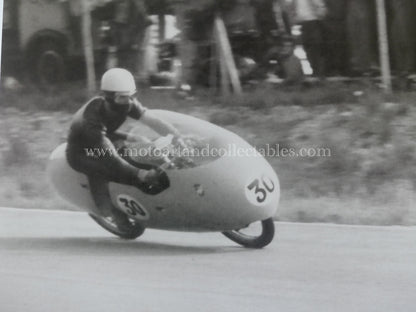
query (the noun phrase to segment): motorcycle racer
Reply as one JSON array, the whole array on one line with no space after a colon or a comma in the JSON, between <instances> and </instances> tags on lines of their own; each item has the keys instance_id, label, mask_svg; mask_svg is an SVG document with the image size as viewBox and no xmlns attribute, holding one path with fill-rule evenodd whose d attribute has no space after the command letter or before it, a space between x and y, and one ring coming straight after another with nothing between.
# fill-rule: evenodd
<instances>
[{"instance_id":1,"label":"motorcycle racer","mask_svg":"<svg viewBox=\"0 0 416 312\"><path fill-rule=\"evenodd\" d=\"M135 186L141 189L151 186L157 187L161 177L161 173L154 169L146 170L135 167L119 155L114 145L114 140L135 140L133 136L116 130L129 118L138 119L161 135L172 134L179 139L179 131L170 124L155 117L134 96L136 92L136 85L132 74L127 70L120 68L112 68L105 72L101 80L101 88L102 94L91 99L75 113L69 130L66 154L69 165L74 169L87 175L91 194L96 205L98 214L114 218L119 227L126 227L130 226L127 216L112 205L108 187L109 181ZM86 150L98 150L104 151L98 155L90 155Z\"/></svg>"}]
</instances>

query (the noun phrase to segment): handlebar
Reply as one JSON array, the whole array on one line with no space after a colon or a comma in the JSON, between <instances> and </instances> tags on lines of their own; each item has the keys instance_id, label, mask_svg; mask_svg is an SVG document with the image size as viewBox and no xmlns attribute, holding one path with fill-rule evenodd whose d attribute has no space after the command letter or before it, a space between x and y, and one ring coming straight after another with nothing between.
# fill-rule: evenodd
<instances>
[{"instance_id":1,"label":"handlebar","mask_svg":"<svg viewBox=\"0 0 416 312\"><path fill-rule=\"evenodd\" d=\"M177 153L181 151L181 148L186 148L181 141L175 139L174 135L170 134L169 135L160 137L148 143L151 159L153 159L152 163L157 165L157 168L163 171L169 169L180 169L192 167L196 167L194 163L189 157L184 157ZM135 161L140 162L140 159L136 159ZM161 151L157 153L155 151Z\"/></svg>"}]
</instances>

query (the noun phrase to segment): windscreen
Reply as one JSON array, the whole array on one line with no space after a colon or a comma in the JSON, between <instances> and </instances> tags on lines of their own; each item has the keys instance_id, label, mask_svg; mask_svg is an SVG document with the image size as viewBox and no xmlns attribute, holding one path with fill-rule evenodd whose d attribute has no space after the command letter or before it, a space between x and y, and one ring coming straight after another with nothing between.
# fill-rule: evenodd
<instances>
[{"instance_id":1,"label":"windscreen","mask_svg":"<svg viewBox=\"0 0 416 312\"><path fill-rule=\"evenodd\" d=\"M149 163L160 166L164 162L173 162L178 169L200 166L212 162L226 154L230 146L238 137L234 134L224 129L203 120L182 114L166 111L156 110L152 110L152 114L158 118L174 126L181 134L182 141L178 142L174 136L170 135L163 137L140 121L135 121L131 126L129 133L136 140L133 142L126 142L127 148L130 153L131 159L138 163Z\"/></svg>"}]
</instances>

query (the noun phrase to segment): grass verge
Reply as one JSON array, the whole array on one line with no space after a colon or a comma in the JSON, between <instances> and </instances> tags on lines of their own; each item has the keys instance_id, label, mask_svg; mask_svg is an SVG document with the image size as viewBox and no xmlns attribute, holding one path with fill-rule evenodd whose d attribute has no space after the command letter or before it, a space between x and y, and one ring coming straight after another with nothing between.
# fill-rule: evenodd
<instances>
[{"instance_id":1,"label":"grass verge","mask_svg":"<svg viewBox=\"0 0 416 312\"><path fill-rule=\"evenodd\" d=\"M268 159L280 177L282 190L282 199L277 218L284 221L327 222L358 224L416 224L416 212L414 208L416 184L416 124L415 93L405 93L387 97L371 86L360 84L323 84L316 85L277 87L269 85L257 86L246 92L244 97L218 97L204 90L195 90L195 100L186 100L171 91L153 91L145 88L139 95L141 101L150 108L162 108L186 113L212 122L237 133L258 148L269 146L298 150L304 148L328 148L331 153L329 157L269 157ZM60 93L45 95L30 89L18 92L3 90L0 94L1 131L0 144L0 206L60 208L70 208L56 196L45 177L45 167L49 153L60 143L64 142L72 114L87 100L88 96L84 88L76 84L70 84Z\"/></svg>"}]
</instances>

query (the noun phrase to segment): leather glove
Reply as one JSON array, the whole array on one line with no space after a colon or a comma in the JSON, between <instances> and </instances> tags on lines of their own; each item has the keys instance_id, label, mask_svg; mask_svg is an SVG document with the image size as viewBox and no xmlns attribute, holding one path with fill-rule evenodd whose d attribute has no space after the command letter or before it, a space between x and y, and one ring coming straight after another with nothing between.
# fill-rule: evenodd
<instances>
[{"instance_id":1,"label":"leather glove","mask_svg":"<svg viewBox=\"0 0 416 312\"><path fill-rule=\"evenodd\" d=\"M138 177L144 184L151 185L155 185L159 184L160 174L157 170L153 169L149 170L139 170Z\"/></svg>"},{"instance_id":2,"label":"leather glove","mask_svg":"<svg viewBox=\"0 0 416 312\"><path fill-rule=\"evenodd\" d=\"M169 179L167 175L163 170L155 169L149 170L140 170L138 176L142 184L139 188L146 193L153 195L157 194L170 186Z\"/></svg>"}]
</instances>

